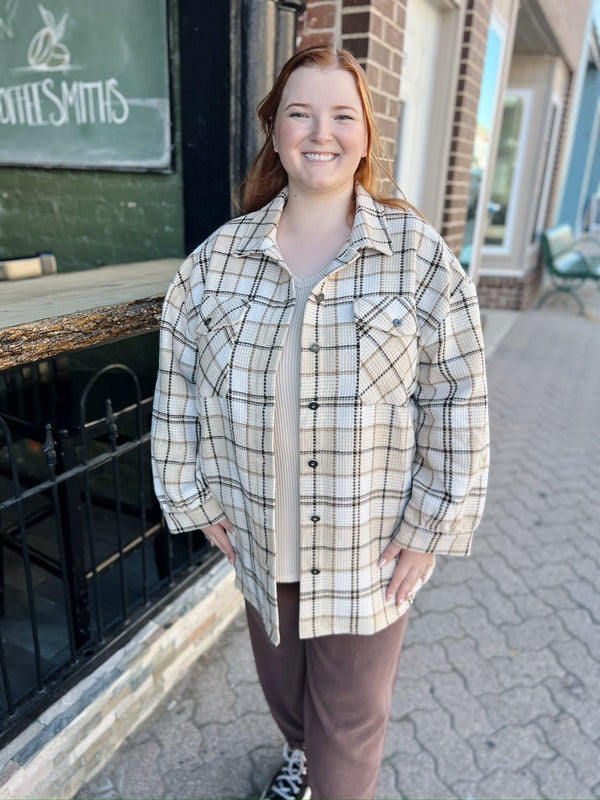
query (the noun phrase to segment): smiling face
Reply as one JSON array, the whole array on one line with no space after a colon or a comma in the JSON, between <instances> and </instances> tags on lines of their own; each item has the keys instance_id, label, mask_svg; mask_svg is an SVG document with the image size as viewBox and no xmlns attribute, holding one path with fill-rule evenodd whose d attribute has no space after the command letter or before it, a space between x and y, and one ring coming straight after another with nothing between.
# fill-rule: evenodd
<instances>
[{"instance_id":1,"label":"smiling face","mask_svg":"<svg viewBox=\"0 0 600 800\"><path fill-rule=\"evenodd\" d=\"M367 130L360 98L352 73L336 68L323 69L311 66L298 68L291 74L283 91L274 124L273 143L288 176L290 193L327 194L346 193L350 196L353 190L355 173L361 159L367 152Z\"/></svg>"}]
</instances>

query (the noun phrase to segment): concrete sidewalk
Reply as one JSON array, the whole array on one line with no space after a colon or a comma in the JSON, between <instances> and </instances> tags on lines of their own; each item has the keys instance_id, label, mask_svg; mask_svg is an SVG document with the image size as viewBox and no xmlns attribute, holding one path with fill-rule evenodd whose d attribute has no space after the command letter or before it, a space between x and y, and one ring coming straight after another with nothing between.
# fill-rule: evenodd
<instances>
[{"instance_id":1,"label":"concrete sidewalk","mask_svg":"<svg viewBox=\"0 0 600 800\"><path fill-rule=\"evenodd\" d=\"M587 316L579 316L570 298L518 314L489 359L492 437L492 463L489 498L472 556L467 559L440 558L432 583L416 598L402 657L380 783L378 798L600 798L600 291L586 292ZM109 764L77 794L82 798L255 798L279 760L282 740L270 717L257 682L244 618L239 615L215 646L199 660L178 687L123 745Z\"/></svg>"}]
</instances>

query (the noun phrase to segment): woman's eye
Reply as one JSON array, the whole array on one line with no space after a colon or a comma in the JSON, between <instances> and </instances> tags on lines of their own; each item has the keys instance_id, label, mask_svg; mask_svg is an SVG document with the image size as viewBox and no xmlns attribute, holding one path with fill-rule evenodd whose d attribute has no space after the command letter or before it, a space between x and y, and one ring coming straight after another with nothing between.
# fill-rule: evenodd
<instances>
[{"instance_id":1,"label":"woman's eye","mask_svg":"<svg viewBox=\"0 0 600 800\"><path fill-rule=\"evenodd\" d=\"M306 117L306 114L305 114L301 112L293 112L289 115L292 117L297 117L301 118Z\"/></svg>"},{"instance_id":2,"label":"woman's eye","mask_svg":"<svg viewBox=\"0 0 600 800\"><path fill-rule=\"evenodd\" d=\"M346 114L340 114L342 115L338 115L337 119L342 120L351 120L354 118L350 115Z\"/></svg>"}]
</instances>

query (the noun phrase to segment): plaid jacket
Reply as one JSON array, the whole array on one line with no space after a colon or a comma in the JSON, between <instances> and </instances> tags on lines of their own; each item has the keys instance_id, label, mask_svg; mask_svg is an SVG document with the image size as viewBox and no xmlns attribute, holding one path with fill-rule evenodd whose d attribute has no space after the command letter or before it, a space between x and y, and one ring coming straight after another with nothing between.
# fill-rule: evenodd
<instances>
[{"instance_id":1,"label":"plaid jacket","mask_svg":"<svg viewBox=\"0 0 600 800\"><path fill-rule=\"evenodd\" d=\"M301 552L300 636L304 638L337 633L372 634L394 621L407 609L385 602L385 590L394 566L376 567L379 555L392 538L400 547L437 554L467 555L483 509L488 463L487 397L482 341L475 287L439 235L417 215L378 204L358 185L356 215L350 240L329 274L314 288L304 312L301 348L300 441ZM294 284L276 245L276 229L286 198L285 190L262 209L226 223L188 257L174 279L164 303L152 436L155 489L171 531L191 531L228 517L235 528L237 584L249 602L259 610L272 641L279 642L274 561L274 500L277 489L273 452L275 374L294 300Z\"/></svg>"}]
</instances>

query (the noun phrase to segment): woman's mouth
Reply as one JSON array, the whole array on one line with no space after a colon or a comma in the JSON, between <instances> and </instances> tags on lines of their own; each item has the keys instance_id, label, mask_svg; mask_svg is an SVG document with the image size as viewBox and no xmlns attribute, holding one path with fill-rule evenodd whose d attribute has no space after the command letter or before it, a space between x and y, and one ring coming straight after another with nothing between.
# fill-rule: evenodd
<instances>
[{"instance_id":1,"label":"woman's mouth","mask_svg":"<svg viewBox=\"0 0 600 800\"><path fill-rule=\"evenodd\" d=\"M337 154L333 153L319 153L307 152L302 155L308 160L311 161L325 162L330 161L337 158Z\"/></svg>"}]
</instances>

